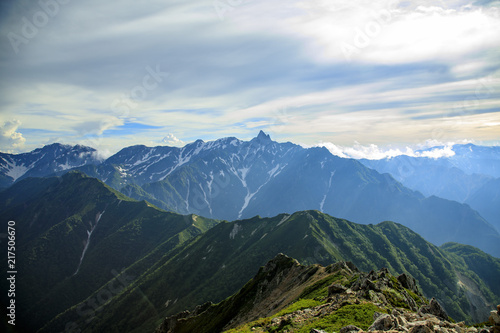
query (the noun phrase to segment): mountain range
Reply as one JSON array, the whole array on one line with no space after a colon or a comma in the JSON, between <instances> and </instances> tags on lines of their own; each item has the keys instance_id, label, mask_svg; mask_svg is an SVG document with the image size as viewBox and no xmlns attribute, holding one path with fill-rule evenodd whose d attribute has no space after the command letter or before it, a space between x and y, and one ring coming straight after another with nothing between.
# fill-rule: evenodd
<instances>
[{"instance_id":1,"label":"mountain range","mask_svg":"<svg viewBox=\"0 0 500 333\"><path fill-rule=\"evenodd\" d=\"M181 215L156 208L147 202L130 199L98 180L74 170L60 177L28 178L19 181L0 193L0 213L5 219L16 221L18 272L16 301L27 306L18 307L18 331L24 329L28 332L59 332L63 331L102 332L152 332L163 322L164 318L208 302L220 302L236 292L252 278L262 265L280 253L296 258L300 263L329 265L339 261L350 261L364 272L385 267L393 274L407 274L414 277L419 288L427 297L436 297L452 318L469 322L484 321L489 309L500 300L500 291L497 278L500 273L500 259L491 256L474 247L453 243L437 247L403 225L392 222L384 222L374 225L364 225L333 217L316 210L301 211L290 214L283 213L272 217L256 217L231 222L209 219L196 215ZM7 295L2 292L1 299L5 305ZM6 280L1 280L1 288L7 288Z\"/></svg>"},{"instance_id":2,"label":"mountain range","mask_svg":"<svg viewBox=\"0 0 500 333\"><path fill-rule=\"evenodd\" d=\"M427 197L415 190L406 187L387 173L380 173L367 167L358 161L334 156L325 148L306 148L290 143L277 143L261 130L258 136L248 142L234 138L225 138L210 142L196 141L181 148L162 146L157 147L135 146L125 148L105 160L99 160L95 151L87 147L53 145L21 155L1 155L0 168L5 186L31 175L38 176L64 173L68 168L77 169L104 182L127 196L139 200L145 200L165 210L185 214L195 214L215 219L234 220L256 216L271 217L283 213L289 214L302 210L318 210L334 216L366 224L372 224L387 220L394 221L409 227L437 246L447 242L456 242L475 246L492 255L500 257L500 234L486 217L494 221L498 209L497 196L490 196L498 188L486 181L477 184L482 190L469 198L484 214L477 213L470 205L431 195ZM458 159L457 165L467 165L465 158ZM469 170L479 170L479 167L470 166ZM483 170L497 170L483 166Z\"/></svg>"}]
</instances>

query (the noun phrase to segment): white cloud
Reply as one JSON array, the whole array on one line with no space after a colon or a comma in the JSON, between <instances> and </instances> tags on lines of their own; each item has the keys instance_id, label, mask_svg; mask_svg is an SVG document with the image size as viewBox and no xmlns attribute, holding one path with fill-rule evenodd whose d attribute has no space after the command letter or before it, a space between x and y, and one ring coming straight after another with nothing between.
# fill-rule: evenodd
<instances>
[{"instance_id":1,"label":"white cloud","mask_svg":"<svg viewBox=\"0 0 500 333\"><path fill-rule=\"evenodd\" d=\"M0 149L5 152L9 152L16 151L22 148L25 144L26 140L21 133L17 131L21 123L19 120L14 120L10 121L6 121L0 128Z\"/></svg>"},{"instance_id":2,"label":"white cloud","mask_svg":"<svg viewBox=\"0 0 500 333\"><path fill-rule=\"evenodd\" d=\"M396 148L382 148L374 144L366 145L357 144L351 147L348 147L336 145L330 142L325 142L314 146L321 147L325 147L334 155L345 158L364 159L376 160L394 157L404 155L414 157L423 157L436 159L446 157L450 157L455 155L452 142L444 146L434 147L430 149L419 151L414 148L406 147L404 149Z\"/></svg>"},{"instance_id":3,"label":"white cloud","mask_svg":"<svg viewBox=\"0 0 500 333\"><path fill-rule=\"evenodd\" d=\"M434 148L430 150L415 153L415 157L424 157L431 158L435 159L445 157L450 157L455 155L455 153L452 148L452 146L446 146L442 148Z\"/></svg>"},{"instance_id":4,"label":"white cloud","mask_svg":"<svg viewBox=\"0 0 500 333\"><path fill-rule=\"evenodd\" d=\"M171 146L181 146L185 144L182 140L178 139L174 134L170 133L168 133L161 141L162 144L165 144Z\"/></svg>"}]
</instances>

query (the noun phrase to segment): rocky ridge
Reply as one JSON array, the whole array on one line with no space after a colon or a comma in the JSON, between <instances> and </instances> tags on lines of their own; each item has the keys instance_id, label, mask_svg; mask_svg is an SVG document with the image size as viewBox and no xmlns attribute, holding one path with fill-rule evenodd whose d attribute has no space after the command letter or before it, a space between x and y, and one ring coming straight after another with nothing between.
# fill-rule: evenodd
<instances>
[{"instance_id":1,"label":"rocky ridge","mask_svg":"<svg viewBox=\"0 0 500 333\"><path fill-rule=\"evenodd\" d=\"M351 262L340 262L324 267L317 265L305 266L282 254L280 254L259 270L258 274L236 294L217 305L207 304L197 307L192 313L188 311L166 318L155 333L198 332L300 332L313 333L338 332L342 333L355 332L443 332L478 333L476 328L466 326L463 322L455 323L446 313L437 300L433 298L429 301L423 296L414 278L407 274L394 276L385 268L367 273L359 271Z\"/></svg>"}]
</instances>

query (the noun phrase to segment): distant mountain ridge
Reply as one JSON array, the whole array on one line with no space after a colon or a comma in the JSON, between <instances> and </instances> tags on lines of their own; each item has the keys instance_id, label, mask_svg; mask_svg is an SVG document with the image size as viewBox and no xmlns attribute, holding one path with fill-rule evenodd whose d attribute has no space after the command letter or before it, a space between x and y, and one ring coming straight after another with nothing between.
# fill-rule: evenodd
<instances>
[{"instance_id":1,"label":"distant mountain ridge","mask_svg":"<svg viewBox=\"0 0 500 333\"><path fill-rule=\"evenodd\" d=\"M256 215L271 216L303 210L316 209L332 215L367 224L390 220L405 224L438 246L446 242L457 242L475 246L500 258L500 234L475 211L468 206L433 196L428 198L403 186L389 175L379 173L354 160L334 156L325 148L306 148L290 143L277 143L262 131L249 142L230 137L208 142L198 140L181 148L133 146L125 148L105 161L88 160L87 164L75 168L91 176L100 179L110 186L137 200L146 200L161 208L183 214L195 214L211 218L230 220L249 218Z\"/></svg>"},{"instance_id":2,"label":"distant mountain ridge","mask_svg":"<svg viewBox=\"0 0 500 333\"><path fill-rule=\"evenodd\" d=\"M443 165L448 165L459 169L468 175L479 174L488 175L495 178L500 177L500 146L481 146L470 143L466 144L455 144L450 147L453 152L452 155L433 159ZM432 147L425 150L426 151L431 151L440 148L446 148L444 147Z\"/></svg>"}]
</instances>

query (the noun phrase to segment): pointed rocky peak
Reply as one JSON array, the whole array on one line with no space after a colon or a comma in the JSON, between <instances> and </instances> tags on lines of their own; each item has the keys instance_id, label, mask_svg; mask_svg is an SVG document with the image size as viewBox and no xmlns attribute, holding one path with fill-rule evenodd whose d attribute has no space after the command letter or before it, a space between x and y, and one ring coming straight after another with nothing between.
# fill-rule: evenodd
<instances>
[{"instance_id":1,"label":"pointed rocky peak","mask_svg":"<svg viewBox=\"0 0 500 333\"><path fill-rule=\"evenodd\" d=\"M267 143L272 142L270 135L266 134L265 132L261 130L256 138L253 139L261 143Z\"/></svg>"}]
</instances>

